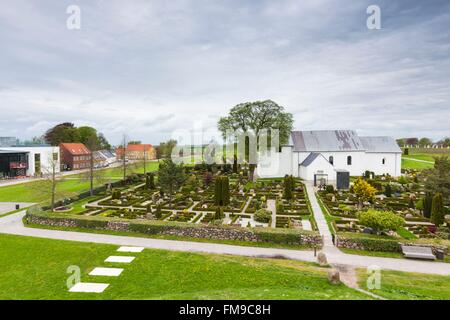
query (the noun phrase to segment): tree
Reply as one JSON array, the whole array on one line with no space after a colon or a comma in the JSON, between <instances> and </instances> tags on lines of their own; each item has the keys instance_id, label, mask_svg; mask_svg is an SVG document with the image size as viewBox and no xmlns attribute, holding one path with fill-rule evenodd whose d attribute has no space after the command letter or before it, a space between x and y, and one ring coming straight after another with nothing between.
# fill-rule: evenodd
<instances>
[{"instance_id":1,"label":"tree","mask_svg":"<svg viewBox=\"0 0 450 320\"><path fill-rule=\"evenodd\" d=\"M64 181L63 177L59 171L59 166L60 164L57 157L54 155L48 155L48 164L43 168L42 177L42 181L36 184L30 184L32 189L32 193L42 194L49 198L50 207L52 211L55 209L55 205L58 200L66 196L67 192L62 191L64 190L59 190L58 185Z\"/></svg>"},{"instance_id":2,"label":"tree","mask_svg":"<svg viewBox=\"0 0 450 320\"><path fill-rule=\"evenodd\" d=\"M104 133L98 133L98 141L100 148L100 150L111 150L111 146L109 142L107 140L103 134Z\"/></svg>"},{"instance_id":3,"label":"tree","mask_svg":"<svg viewBox=\"0 0 450 320\"><path fill-rule=\"evenodd\" d=\"M450 157L445 156L437 157L436 156L435 161L434 168L424 170L422 173L425 181L425 185L426 189L434 193L441 193L446 199L450 194Z\"/></svg>"},{"instance_id":4,"label":"tree","mask_svg":"<svg viewBox=\"0 0 450 320\"><path fill-rule=\"evenodd\" d=\"M266 209L260 209L256 211L254 216L254 220L259 221L257 222L267 223L269 222L272 216L272 212Z\"/></svg>"},{"instance_id":5,"label":"tree","mask_svg":"<svg viewBox=\"0 0 450 320\"><path fill-rule=\"evenodd\" d=\"M215 182L214 189L214 201L216 206L220 206L223 204L222 199L222 177L216 177Z\"/></svg>"},{"instance_id":6,"label":"tree","mask_svg":"<svg viewBox=\"0 0 450 320\"><path fill-rule=\"evenodd\" d=\"M438 226L444 223L445 217L443 201L443 198L441 193L437 193L433 198L432 202L431 213L431 221L437 226Z\"/></svg>"},{"instance_id":7,"label":"tree","mask_svg":"<svg viewBox=\"0 0 450 320\"><path fill-rule=\"evenodd\" d=\"M151 173L146 174L145 179L146 179L145 183L146 189L155 189L154 175L155 174L151 172Z\"/></svg>"},{"instance_id":8,"label":"tree","mask_svg":"<svg viewBox=\"0 0 450 320\"><path fill-rule=\"evenodd\" d=\"M419 146L424 147L432 144L432 143L431 139L424 137L420 139L419 142Z\"/></svg>"},{"instance_id":9,"label":"tree","mask_svg":"<svg viewBox=\"0 0 450 320\"><path fill-rule=\"evenodd\" d=\"M229 179L227 176L223 176L222 179L222 203L225 207L226 206L230 203L230 196L229 183Z\"/></svg>"},{"instance_id":10,"label":"tree","mask_svg":"<svg viewBox=\"0 0 450 320\"><path fill-rule=\"evenodd\" d=\"M387 231L391 230L395 231L399 229L405 222L403 218L390 211L379 211L372 209L368 209L370 210L360 212L358 216L359 222L363 225L372 228L376 232Z\"/></svg>"},{"instance_id":11,"label":"tree","mask_svg":"<svg viewBox=\"0 0 450 320\"><path fill-rule=\"evenodd\" d=\"M215 188L214 197L215 205L218 206L225 206L229 204L230 199L229 184L229 180L227 176L220 176L215 179Z\"/></svg>"},{"instance_id":12,"label":"tree","mask_svg":"<svg viewBox=\"0 0 450 320\"><path fill-rule=\"evenodd\" d=\"M237 133L254 134L258 140L260 132L264 129L268 130L273 129L278 129L279 133L280 145L287 143L293 126L293 117L291 113L285 112L284 107L280 106L272 100L267 100L263 101L259 101L242 103L237 105L230 110L228 116L219 118L218 127L225 139L228 130L234 131ZM250 169L250 178L253 182L253 175L255 167L255 164L251 164ZM244 156L247 161L249 153L242 156ZM233 155L227 155L227 157L231 157Z\"/></svg>"},{"instance_id":13,"label":"tree","mask_svg":"<svg viewBox=\"0 0 450 320\"><path fill-rule=\"evenodd\" d=\"M358 177L356 181L354 183L352 187L353 192L356 196L358 199L359 204L358 202L359 209L362 209L363 203L364 202L368 201L372 201L375 196L377 190L367 182L360 177Z\"/></svg>"},{"instance_id":14,"label":"tree","mask_svg":"<svg viewBox=\"0 0 450 320\"><path fill-rule=\"evenodd\" d=\"M166 158L170 158L173 148L177 145L177 141L172 139L165 142L161 142L160 145L155 147L156 157L158 159Z\"/></svg>"},{"instance_id":15,"label":"tree","mask_svg":"<svg viewBox=\"0 0 450 320\"><path fill-rule=\"evenodd\" d=\"M183 165L178 165L174 163L171 159L164 159L161 163L159 167L158 176L158 181L160 186L164 193L168 195L171 203L172 197L174 193L179 189L185 180L185 177Z\"/></svg>"},{"instance_id":16,"label":"tree","mask_svg":"<svg viewBox=\"0 0 450 320\"><path fill-rule=\"evenodd\" d=\"M388 183L385 187L385 191L384 193L386 197L392 197L392 186L389 184Z\"/></svg>"},{"instance_id":17,"label":"tree","mask_svg":"<svg viewBox=\"0 0 450 320\"><path fill-rule=\"evenodd\" d=\"M80 138L79 133L76 127L71 123L65 122L67 123L62 123L55 126L51 128L46 132L44 137L46 142L53 146L58 146L60 143L65 142L69 143L74 142L79 142Z\"/></svg>"},{"instance_id":18,"label":"tree","mask_svg":"<svg viewBox=\"0 0 450 320\"><path fill-rule=\"evenodd\" d=\"M292 184L293 180L291 176L287 175L284 178L284 190L283 197L287 200L291 200L293 195L292 192L293 188Z\"/></svg>"},{"instance_id":19,"label":"tree","mask_svg":"<svg viewBox=\"0 0 450 320\"><path fill-rule=\"evenodd\" d=\"M411 146L416 146L420 143L419 142L418 138L407 138L405 141L406 145Z\"/></svg>"},{"instance_id":20,"label":"tree","mask_svg":"<svg viewBox=\"0 0 450 320\"><path fill-rule=\"evenodd\" d=\"M402 138L401 139L397 139L396 141L399 147L404 147L406 143L406 139Z\"/></svg>"},{"instance_id":21,"label":"tree","mask_svg":"<svg viewBox=\"0 0 450 320\"><path fill-rule=\"evenodd\" d=\"M431 193L429 192L428 191L425 195L425 196L422 201L423 210L423 214L426 218L430 218L431 217L432 207L432 202L433 198Z\"/></svg>"}]
</instances>

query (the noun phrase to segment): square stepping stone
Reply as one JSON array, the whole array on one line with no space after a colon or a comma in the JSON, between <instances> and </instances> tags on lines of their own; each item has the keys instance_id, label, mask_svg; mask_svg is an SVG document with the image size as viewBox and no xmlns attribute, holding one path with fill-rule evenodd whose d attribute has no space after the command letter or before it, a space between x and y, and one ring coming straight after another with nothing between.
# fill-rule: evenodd
<instances>
[{"instance_id":1,"label":"square stepping stone","mask_svg":"<svg viewBox=\"0 0 450 320\"><path fill-rule=\"evenodd\" d=\"M145 249L142 247L135 247L127 246L123 246L121 247L116 251L121 252L141 252Z\"/></svg>"},{"instance_id":2,"label":"square stepping stone","mask_svg":"<svg viewBox=\"0 0 450 320\"><path fill-rule=\"evenodd\" d=\"M77 283L69 289L69 292L76 292L95 293L102 293L109 285L110 284L100 283L86 283L80 282L78 283Z\"/></svg>"},{"instance_id":3,"label":"square stepping stone","mask_svg":"<svg viewBox=\"0 0 450 320\"><path fill-rule=\"evenodd\" d=\"M89 274L89 275L94 276L109 276L116 277L120 275L122 273L123 269L121 268L111 268L95 267Z\"/></svg>"},{"instance_id":4,"label":"square stepping stone","mask_svg":"<svg viewBox=\"0 0 450 320\"><path fill-rule=\"evenodd\" d=\"M131 263L135 258L136 257L128 256L109 256L105 261L105 262L122 263Z\"/></svg>"}]
</instances>

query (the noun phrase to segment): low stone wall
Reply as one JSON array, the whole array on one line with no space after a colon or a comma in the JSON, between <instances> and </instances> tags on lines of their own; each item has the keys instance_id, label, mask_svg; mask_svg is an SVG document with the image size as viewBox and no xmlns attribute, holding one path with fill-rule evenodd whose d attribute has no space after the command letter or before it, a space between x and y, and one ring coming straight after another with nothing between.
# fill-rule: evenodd
<instances>
[{"instance_id":1,"label":"low stone wall","mask_svg":"<svg viewBox=\"0 0 450 320\"><path fill-rule=\"evenodd\" d=\"M443 250L446 255L448 252L447 247L434 244L427 244L408 241L401 241L393 239L372 238L358 237L348 237L344 235L338 235L336 238L336 246L342 248L346 248L350 249L370 251L387 252L395 252L402 253L401 245L406 245L426 247L430 247L435 255L438 250Z\"/></svg>"},{"instance_id":2,"label":"low stone wall","mask_svg":"<svg viewBox=\"0 0 450 320\"><path fill-rule=\"evenodd\" d=\"M316 232L308 232L296 230L284 229L256 228L249 229L245 228L225 226L209 226L179 223L173 222L166 222L150 220L146 221L135 221L112 220L89 217L58 217L54 215L48 215L45 213L33 213L27 212L27 223L42 225L55 226L53 227L86 228L100 230L107 230L125 232L130 232L153 235L166 235L182 237L206 239L229 240L245 241L250 242L265 242L272 243L302 245L308 247L322 248L322 237Z\"/></svg>"}]
</instances>

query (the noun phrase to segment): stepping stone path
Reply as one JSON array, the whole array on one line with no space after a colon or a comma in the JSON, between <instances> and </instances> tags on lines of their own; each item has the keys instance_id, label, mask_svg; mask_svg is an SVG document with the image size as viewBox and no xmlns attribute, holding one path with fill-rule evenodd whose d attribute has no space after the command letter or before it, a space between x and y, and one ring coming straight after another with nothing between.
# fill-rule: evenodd
<instances>
[{"instance_id":1,"label":"stepping stone path","mask_svg":"<svg viewBox=\"0 0 450 320\"><path fill-rule=\"evenodd\" d=\"M98 283L86 283L80 282L78 283L77 283L69 289L69 292L75 292L94 293L102 293L109 285L110 284Z\"/></svg>"},{"instance_id":2,"label":"stepping stone path","mask_svg":"<svg viewBox=\"0 0 450 320\"><path fill-rule=\"evenodd\" d=\"M111 256L106 259L105 258L105 262L120 263L131 263L135 258L136 257L126 256Z\"/></svg>"},{"instance_id":3,"label":"stepping stone path","mask_svg":"<svg viewBox=\"0 0 450 320\"><path fill-rule=\"evenodd\" d=\"M111 268L95 267L89 274L89 275L94 276L111 276L116 277L120 275L124 269L120 268Z\"/></svg>"},{"instance_id":4,"label":"stepping stone path","mask_svg":"<svg viewBox=\"0 0 450 320\"><path fill-rule=\"evenodd\" d=\"M69 292L88 293L101 293L110 285L105 283L86 283L80 282L77 283L69 289ZM122 268L100 267L96 267L88 274L91 276L102 276L117 277L122 273L124 269ZM130 263L136 258L133 256L110 256L104 260L105 262L114 263ZM117 252L127 252L140 253L145 249L142 247L122 246L117 249Z\"/></svg>"}]
</instances>

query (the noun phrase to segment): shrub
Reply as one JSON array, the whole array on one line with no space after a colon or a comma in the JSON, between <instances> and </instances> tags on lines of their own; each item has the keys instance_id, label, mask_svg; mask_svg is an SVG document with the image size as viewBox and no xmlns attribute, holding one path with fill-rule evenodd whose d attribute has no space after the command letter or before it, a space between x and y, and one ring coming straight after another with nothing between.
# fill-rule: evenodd
<instances>
[{"instance_id":1,"label":"shrub","mask_svg":"<svg viewBox=\"0 0 450 320\"><path fill-rule=\"evenodd\" d=\"M365 212L360 212L358 216L359 222L363 225L371 228L375 231L378 232L386 230L391 230L395 231L400 227L404 225L404 219L392 212L388 211L379 211L372 209L370 209Z\"/></svg>"},{"instance_id":2,"label":"shrub","mask_svg":"<svg viewBox=\"0 0 450 320\"><path fill-rule=\"evenodd\" d=\"M270 220L272 215L271 211L264 209L260 209L258 210L257 210L254 216L254 220L260 222L264 223L268 223Z\"/></svg>"},{"instance_id":3,"label":"shrub","mask_svg":"<svg viewBox=\"0 0 450 320\"><path fill-rule=\"evenodd\" d=\"M423 199L423 215L428 218L432 217L431 216L432 208L432 202L433 198L431 193L429 192L428 191Z\"/></svg>"},{"instance_id":4,"label":"shrub","mask_svg":"<svg viewBox=\"0 0 450 320\"><path fill-rule=\"evenodd\" d=\"M327 194L334 193L334 189L333 185L327 185L325 189L325 190Z\"/></svg>"},{"instance_id":5,"label":"shrub","mask_svg":"<svg viewBox=\"0 0 450 320\"><path fill-rule=\"evenodd\" d=\"M432 202L431 213L431 221L437 226L438 226L444 223L444 213L443 198L441 193L437 193L433 198Z\"/></svg>"},{"instance_id":6,"label":"shrub","mask_svg":"<svg viewBox=\"0 0 450 320\"><path fill-rule=\"evenodd\" d=\"M384 193L386 197L392 197L392 188L390 184L388 184L385 186L385 190Z\"/></svg>"},{"instance_id":7,"label":"shrub","mask_svg":"<svg viewBox=\"0 0 450 320\"><path fill-rule=\"evenodd\" d=\"M113 189L112 192L112 194L111 199L116 200L121 198L121 191L117 189Z\"/></svg>"}]
</instances>

